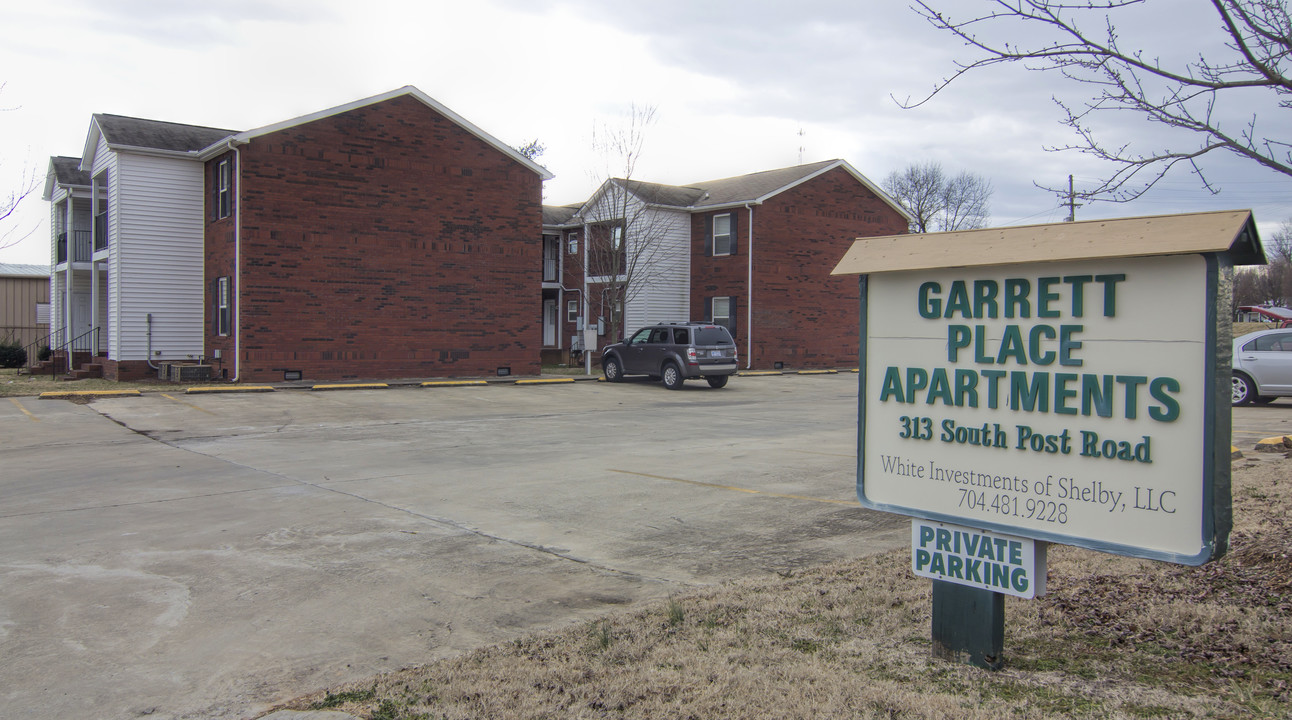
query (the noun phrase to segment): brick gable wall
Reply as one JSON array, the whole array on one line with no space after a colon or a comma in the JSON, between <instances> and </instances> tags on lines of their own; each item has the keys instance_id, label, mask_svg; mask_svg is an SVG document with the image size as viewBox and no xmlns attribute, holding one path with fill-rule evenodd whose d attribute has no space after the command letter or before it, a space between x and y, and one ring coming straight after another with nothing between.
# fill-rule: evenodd
<instances>
[{"instance_id":1,"label":"brick gable wall","mask_svg":"<svg viewBox=\"0 0 1292 720\"><path fill-rule=\"evenodd\" d=\"M514 374L537 374L541 341L541 178L410 96L400 97L259 137L241 149L241 286L234 291L241 308L241 380L281 380L285 370L300 370L306 379L330 380L489 375L505 365ZM232 365L232 339L214 337L212 284L219 275L233 275L233 224L207 214L207 346L225 348L225 366Z\"/></svg>"},{"instance_id":2,"label":"brick gable wall","mask_svg":"<svg viewBox=\"0 0 1292 720\"><path fill-rule=\"evenodd\" d=\"M787 368L855 367L859 349L859 295L857 277L831 277L829 273L857 237L898 234L907 231L906 220L840 167L771 198L753 211L753 368L770 370L779 361ZM738 213L738 236L735 256L706 257L704 245L706 218L716 213L698 213L692 216L692 315L697 318L706 317L706 299L715 296L736 296L736 337L743 369L747 360L748 317L747 294L749 212L743 208L726 211Z\"/></svg>"}]
</instances>

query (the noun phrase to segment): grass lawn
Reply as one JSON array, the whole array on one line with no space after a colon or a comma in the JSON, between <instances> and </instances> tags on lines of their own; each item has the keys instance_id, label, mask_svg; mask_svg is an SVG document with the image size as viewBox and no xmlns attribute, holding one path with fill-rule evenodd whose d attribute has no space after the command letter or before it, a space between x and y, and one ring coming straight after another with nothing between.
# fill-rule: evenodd
<instances>
[{"instance_id":1,"label":"grass lawn","mask_svg":"<svg viewBox=\"0 0 1292 720\"><path fill-rule=\"evenodd\" d=\"M1234 462L1234 531L1228 556L1198 569L1062 547L1050 548L1049 594L1036 600L1007 600L1005 669L994 673L930 659L930 582L911 575L909 550L712 587L620 613L300 698L279 708L344 710L364 718L823 718L1292 718L1292 461L1277 458Z\"/></svg>"}]
</instances>

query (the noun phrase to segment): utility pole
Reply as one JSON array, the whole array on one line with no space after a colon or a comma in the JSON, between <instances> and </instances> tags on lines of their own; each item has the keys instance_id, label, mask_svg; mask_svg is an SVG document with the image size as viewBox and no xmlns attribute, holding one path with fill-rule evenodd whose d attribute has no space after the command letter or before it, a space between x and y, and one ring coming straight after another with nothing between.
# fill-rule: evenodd
<instances>
[{"instance_id":1,"label":"utility pole","mask_svg":"<svg viewBox=\"0 0 1292 720\"><path fill-rule=\"evenodd\" d=\"M798 149L798 161L801 166L803 164L804 150L805 150L803 138L805 135L805 131L801 126L797 133L800 139L800 143Z\"/></svg>"},{"instance_id":2,"label":"utility pole","mask_svg":"<svg viewBox=\"0 0 1292 720\"><path fill-rule=\"evenodd\" d=\"M1067 194L1067 198L1065 203L1069 208L1069 214L1064 222L1075 222L1075 209L1084 205L1075 202L1075 195L1073 183L1073 177L1070 173L1068 177L1069 183L1069 190Z\"/></svg>"}]
</instances>

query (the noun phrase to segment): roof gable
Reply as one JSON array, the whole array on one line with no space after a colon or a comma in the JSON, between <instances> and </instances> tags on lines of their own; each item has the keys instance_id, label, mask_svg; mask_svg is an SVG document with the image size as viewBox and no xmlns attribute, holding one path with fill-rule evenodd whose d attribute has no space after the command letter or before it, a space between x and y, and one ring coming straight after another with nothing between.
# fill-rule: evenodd
<instances>
[{"instance_id":1,"label":"roof gable","mask_svg":"<svg viewBox=\"0 0 1292 720\"><path fill-rule=\"evenodd\" d=\"M235 134L231 139L235 143L244 144L258 137L348 112L403 96L414 98L486 143L539 175L544 181L554 176L542 166L523 155L519 151L486 132L413 86L409 85L398 89L306 115ZM205 148L205 154L211 154L221 149L217 146ZM222 143L225 138L218 138L212 143Z\"/></svg>"},{"instance_id":2,"label":"roof gable","mask_svg":"<svg viewBox=\"0 0 1292 720\"><path fill-rule=\"evenodd\" d=\"M50 160L43 192L43 199L47 201L51 200L56 186L68 188L75 187L89 188L91 184L90 173L80 169L81 158L62 156L52 156Z\"/></svg>"},{"instance_id":3,"label":"roof gable","mask_svg":"<svg viewBox=\"0 0 1292 720\"><path fill-rule=\"evenodd\" d=\"M81 169L90 169L93 165L100 138L104 139L110 148L116 150L130 150L179 155L191 155L236 133L232 130L115 115L97 112L93 116L80 164Z\"/></svg>"}]
</instances>

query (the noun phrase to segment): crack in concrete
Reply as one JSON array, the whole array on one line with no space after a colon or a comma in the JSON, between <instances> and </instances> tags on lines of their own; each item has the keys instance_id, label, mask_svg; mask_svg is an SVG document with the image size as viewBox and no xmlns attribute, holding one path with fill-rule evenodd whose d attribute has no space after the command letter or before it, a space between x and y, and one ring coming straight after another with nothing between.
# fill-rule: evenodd
<instances>
[{"instance_id":1,"label":"crack in concrete","mask_svg":"<svg viewBox=\"0 0 1292 720\"><path fill-rule=\"evenodd\" d=\"M262 468L244 464L222 457L174 444L152 436L148 432L136 429L121 421L91 406L96 413L126 430L147 440L173 449L215 460L236 467L278 478L294 484L310 487L323 492L333 493L355 499L492 541L503 543L578 564L597 571L641 581L662 583L670 586L691 587L697 584L677 579L645 575L612 567L594 561L523 540L495 535L452 519L423 513L336 488L323 485ZM268 487L211 494L216 495L257 491L274 488ZM123 505L169 502L186 498L174 498L136 503L128 503Z\"/></svg>"}]
</instances>

